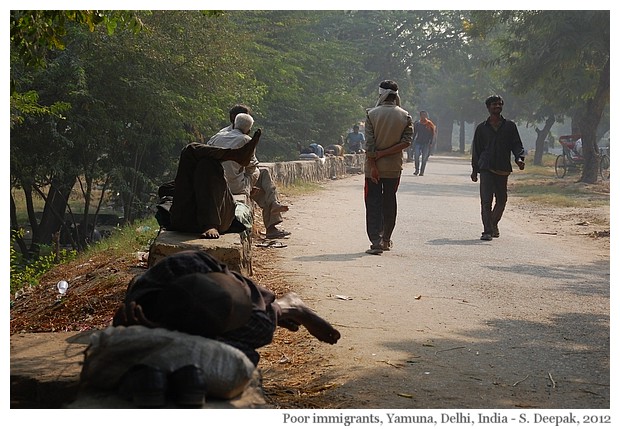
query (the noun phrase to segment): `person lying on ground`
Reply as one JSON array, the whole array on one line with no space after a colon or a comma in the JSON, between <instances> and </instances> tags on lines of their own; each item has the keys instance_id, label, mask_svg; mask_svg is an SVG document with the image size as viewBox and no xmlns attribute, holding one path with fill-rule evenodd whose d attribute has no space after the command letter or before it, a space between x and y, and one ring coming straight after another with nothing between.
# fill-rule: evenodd
<instances>
[{"instance_id":1,"label":"person lying on ground","mask_svg":"<svg viewBox=\"0 0 620 429\"><path fill-rule=\"evenodd\" d=\"M235 271L229 270L227 266L203 251L189 250L168 256L130 282L125 298L113 318L113 326L141 325L153 328L159 327L218 340L241 350L254 365L258 365L260 357L256 349L271 343L277 326L296 332L302 326L318 340L335 345L341 336L340 332L315 312L295 293L288 293L278 298L274 292Z\"/></svg>"}]
</instances>

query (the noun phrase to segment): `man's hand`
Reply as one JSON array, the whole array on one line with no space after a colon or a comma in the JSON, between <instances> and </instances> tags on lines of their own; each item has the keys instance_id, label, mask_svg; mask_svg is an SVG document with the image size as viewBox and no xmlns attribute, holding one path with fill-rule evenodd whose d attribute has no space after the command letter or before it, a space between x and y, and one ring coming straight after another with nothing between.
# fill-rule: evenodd
<instances>
[{"instance_id":1,"label":"man's hand","mask_svg":"<svg viewBox=\"0 0 620 429\"><path fill-rule=\"evenodd\" d=\"M160 326L146 318L140 305L136 304L133 300L129 305L122 304L117 310L117 311L113 318L113 326L125 326L140 325L152 328Z\"/></svg>"},{"instance_id":2,"label":"man's hand","mask_svg":"<svg viewBox=\"0 0 620 429\"><path fill-rule=\"evenodd\" d=\"M519 168L519 170L524 170L525 166L525 164L524 160L517 160L516 162Z\"/></svg>"},{"instance_id":3,"label":"man's hand","mask_svg":"<svg viewBox=\"0 0 620 429\"><path fill-rule=\"evenodd\" d=\"M376 185L379 181L379 177L380 178L379 172L376 166L377 165L371 165L370 171L371 175L371 179Z\"/></svg>"},{"instance_id":4,"label":"man's hand","mask_svg":"<svg viewBox=\"0 0 620 429\"><path fill-rule=\"evenodd\" d=\"M476 172L472 172L470 177L473 182L477 182L478 180L478 174Z\"/></svg>"}]
</instances>

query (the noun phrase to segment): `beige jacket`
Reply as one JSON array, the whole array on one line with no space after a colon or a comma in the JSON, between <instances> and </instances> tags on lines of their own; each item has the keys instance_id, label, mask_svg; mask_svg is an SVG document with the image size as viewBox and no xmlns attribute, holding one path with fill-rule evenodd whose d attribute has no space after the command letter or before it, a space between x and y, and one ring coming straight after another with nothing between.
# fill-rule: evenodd
<instances>
[{"instance_id":1,"label":"beige jacket","mask_svg":"<svg viewBox=\"0 0 620 429\"><path fill-rule=\"evenodd\" d=\"M404 143L411 144L413 135L413 122L411 117L408 112L394 103L385 103L367 110L365 127L366 149L367 158L365 164L365 176L370 178L370 167L368 157L373 157L377 151L386 149L400 143ZM379 171L380 178L399 178L401 174L402 170L403 159L402 152L384 157L376 161L377 168Z\"/></svg>"}]
</instances>

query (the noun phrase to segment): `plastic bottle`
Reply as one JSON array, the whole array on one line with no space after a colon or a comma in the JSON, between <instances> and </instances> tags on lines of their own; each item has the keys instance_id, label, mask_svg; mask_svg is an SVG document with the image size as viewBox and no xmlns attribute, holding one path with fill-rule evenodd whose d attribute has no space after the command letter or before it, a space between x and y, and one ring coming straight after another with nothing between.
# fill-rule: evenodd
<instances>
[{"instance_id":1,"label":"plastic bottle","mask_svg":"<svg viewBox=\"0 0 620 429\"><path fill-rule=\"evenodd\" d=\"M62 280L57 283L57 289L60 294L63 295L65 294L69 286L68 282L64 280Z\"/></svg>"}]
</instances>

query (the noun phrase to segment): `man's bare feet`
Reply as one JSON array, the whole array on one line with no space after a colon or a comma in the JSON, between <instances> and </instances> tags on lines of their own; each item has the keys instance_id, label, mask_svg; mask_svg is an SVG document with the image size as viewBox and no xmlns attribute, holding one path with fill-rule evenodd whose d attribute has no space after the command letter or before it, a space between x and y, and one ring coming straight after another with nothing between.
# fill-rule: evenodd
<instances>
[{"instance_id":1,"label":"man's bare feet","mask_svg":"<svg viewBox=\"0 0 620 429\"><path fill-rule=\"evenodd\" d=\"M278 325L292 331L297 331L300 325L304 326L308 331L311 334L321 341L331 344L335 344L340 338L340 333L328 322L322 318L305 304L297 294L293 293L288 293L276 300L282 311Z\"/></svg>"},{"instance_id":2,"label":"man's bare feet","mask_svg":"<svg viewBox=\"0 0 620 429\"><path fill-rule=\"evenodd\" d=\"M200 238L205 239L216 239L220 237L220 236L219 232L217 228L213 227L214 228L209 228L202 233L201 232Z\"/></svg>"},{"instance_id":3,"label":"man's bare feet","mask_svg":"<svg viewBox=\"0 0 620 429\"><path fill-rule=\"evenodd\" d=\"M254 133L252 138L250 141L240 148L231 150L230 159L238 163L243 166L247 166L251 161L260 138L262 132L261 129L257 129Z\"/></svg>"}]
</instances>

